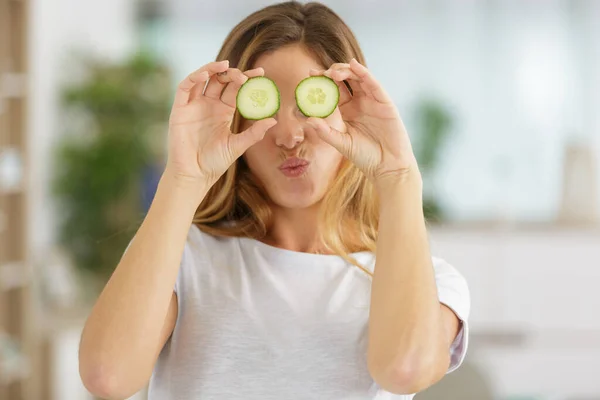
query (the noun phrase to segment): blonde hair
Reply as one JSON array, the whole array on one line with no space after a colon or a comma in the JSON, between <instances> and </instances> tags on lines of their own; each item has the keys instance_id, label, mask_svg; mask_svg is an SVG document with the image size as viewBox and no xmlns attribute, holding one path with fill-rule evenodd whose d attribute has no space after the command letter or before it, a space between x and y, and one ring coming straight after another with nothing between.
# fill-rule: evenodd
<instances>
[{"instance_id":1,"label":"blonde hair","mask_svg":"<svg viewBox=\"0 0 600 400\"><path fill-rule=\"evenodd\" d=\"M336 62L349 62L353 57L366 66L364 56L353 33L337 14L324 5L312 2L305 4L291 1L268 6L249 15L232 30L224 41L216 60L229 60L230 66L244 71L251 68L260 55L291 44L303 44L323 66L327 67ZM319 213L319 230L320 240L326 248L370 275L370 271L359 263L350 253L364 251L375 252L378 227L379 207L373 185L349 160L343 158L341 168L324 198ZM242 236L260 240L265 237L271 225L272 216L266 191L252 175L244 159L240 156L211 188L197 210L193 222L203 231L216 236ZM241 121L237 111L232 124L232 132L238 133Z\"/></svg>"}]
</instances>

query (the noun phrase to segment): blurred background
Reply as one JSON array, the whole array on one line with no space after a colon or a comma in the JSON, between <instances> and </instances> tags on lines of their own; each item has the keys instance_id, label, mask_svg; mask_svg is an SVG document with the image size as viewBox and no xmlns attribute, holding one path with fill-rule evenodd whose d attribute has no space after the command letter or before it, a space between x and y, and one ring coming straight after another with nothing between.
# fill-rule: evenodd
<instances>
[{"instance_id":1,"label":"blurred background","mask_svg":"<svg viewBox=\"0 0 600 400\"><path fill-rule=\"evenodd\" d=\"M600 280L600 0L505 0L421 1L325 0L355 31L370 68L394 98L409 130L425 179L426 209L434 253L452 262L468 279L472 297L470 349L464 366L416 399L600 400L600 298L598 287ZM246 15L272 1L116 0L85 2L77 0L0 0L0 400L90 400L79 378L77 356L79 336L88 311L150 204L164 157L166 126L174 86L190 72L213 59L229 30ZM145 399L144 390L133 398Z\"/></svg>"}]
</instances>

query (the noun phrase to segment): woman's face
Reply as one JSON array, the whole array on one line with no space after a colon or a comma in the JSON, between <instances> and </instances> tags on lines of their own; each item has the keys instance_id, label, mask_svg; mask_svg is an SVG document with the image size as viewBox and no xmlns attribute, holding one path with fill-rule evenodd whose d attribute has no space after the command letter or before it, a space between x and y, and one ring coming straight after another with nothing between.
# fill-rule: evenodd
<instances>
[{"instance_id":1,"label":"woman's face","mask_svg":"<svg viewBox=\"0 0 600 400\"><path fill-rule=\"evenodd\" d=\"M276 125L267 131L263 139L248 149L243 156L254 176L262 183L270 198L276 205L285 208L305 208L313 205L322 199L336 175L343 157L336 149L319 138L315 131L306 122L307 118L298 109L295 100L295 88L301 80L309 76L309 69L324 69L301 45L291 45L261 56L252 68L263 67L266 76L274 81L278 87L281 97L280 109L274 117L277 121ZM283 162L294 157L306 160L310 164L303 170L283 170L279 168ZM343 131L344 125L338 108L325 120L338 130ZM251 126L252 121L242 121L241 131Z\"/></svg>"}]
</instances>

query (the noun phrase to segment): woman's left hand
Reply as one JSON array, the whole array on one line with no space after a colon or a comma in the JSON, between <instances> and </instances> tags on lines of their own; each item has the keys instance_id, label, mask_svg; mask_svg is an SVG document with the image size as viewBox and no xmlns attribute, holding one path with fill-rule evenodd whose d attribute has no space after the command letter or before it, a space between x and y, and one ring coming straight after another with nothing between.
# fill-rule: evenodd
<instances>
[{"instance_id":1,"label":"woman's left hand","mask_svg":"<svg viewBox=\"0 0 600 400\"><path fill-rule=\"evenodd\" d=\"M345 131L341 132L329 125L325 119L311 117L307 121L316 131L320 138L333 146L352 162L370 179L375 183L404 178L409 175L418 174L418 168L409 137L395 105L389 96L367 68L354 59L349 64L343 63L333 64L328 70L322 71L312 70L311 75L324 75L334 80L340 89L339 109L345 125ZM344 80L348 82L353 92L352 96L345 85Z\"/></svg>"}]
</instances>

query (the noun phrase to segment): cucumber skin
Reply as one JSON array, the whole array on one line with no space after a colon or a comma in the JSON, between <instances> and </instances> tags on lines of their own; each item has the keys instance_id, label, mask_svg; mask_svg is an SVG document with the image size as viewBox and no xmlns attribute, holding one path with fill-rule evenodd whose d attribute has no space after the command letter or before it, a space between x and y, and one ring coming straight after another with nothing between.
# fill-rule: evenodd
<instances>
[{"instance_id":1,"label":"cucumber skin","mask_svg":"<svg viewBox=\"0 0 600 400\"><path fill-rule=\"evenodd\" d=\"M330 78L326 76L318 75L316 76L312 76L305 78L301 81L299 83L297 86L298 89L302 84L303 82L312 78L324 78L330 80L335 86L337 91L337 95L336 106L332 108L331 112L329 114L322 116L316 117L312 115L306 114L300 105L298 99L298 92L296 88L295 94L295 98L297 106L301 113L307 117L324 118L328 117L329 116L334 112L337 107L337 105L339 102L340 94L339 87L335 81L331 78Z\"/></svg>"},{"instance_id":2,"label":"cucumber skin","mask_svg":"<svg viewBox=\"0 0 600 400\"><path fill-rule=\"evenodd\" d=\"M236 97L236 108L240 115L242 117L247 120L259 120L273 117L279 110L281 105L280 101L281 97L279 89L273 80L269 78L262 76L253 77L248 79L238 90ZM262 118L251 118L245 117L243 113L237 106L239 103L239 97L243 87L249 82L254 79L258 79L258 78L262 79L266 79L270 81L276 90L277 94L277 107L272 114L269 115Z\"/></svg>"}]
</instances>

